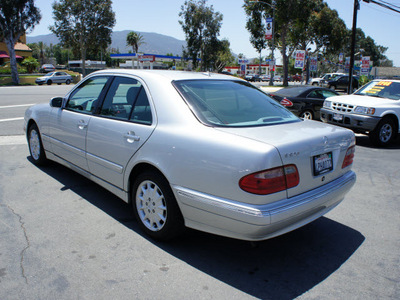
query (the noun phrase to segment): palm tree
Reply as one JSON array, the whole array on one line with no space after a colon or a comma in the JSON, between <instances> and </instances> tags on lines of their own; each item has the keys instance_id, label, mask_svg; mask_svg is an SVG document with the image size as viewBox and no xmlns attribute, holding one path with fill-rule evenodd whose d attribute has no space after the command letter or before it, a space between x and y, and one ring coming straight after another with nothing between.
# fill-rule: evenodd
<instances>
[{"instance_id":1,"label":"palm tree","mask_svg":"<svg viewBox=\"0 0 400 300\"><path fill-rule=\"evenodd\" d=\"M132 46L133 50L133 51L135 54L136 60L139 46L145 43L144 41L144 37L139 33L132 31L128 33L126 41L127 41L127 45ZM132 60L132 68L134 68L134 65Z\"/></svg>"}]
</instances>

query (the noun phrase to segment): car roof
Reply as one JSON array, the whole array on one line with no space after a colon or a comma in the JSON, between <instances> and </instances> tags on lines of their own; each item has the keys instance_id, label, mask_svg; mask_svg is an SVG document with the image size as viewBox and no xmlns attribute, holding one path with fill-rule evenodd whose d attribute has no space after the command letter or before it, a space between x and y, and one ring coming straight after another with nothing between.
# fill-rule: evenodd
<instances>
[{"instance_id":1,"label":"car roof","mask_svg":"<svg viewBox=\"0 0 400 300\"><path fill-rule=\"evenodd\" d=\"M154 70L132 69L107 69L105 70L97 71L90 74L90 76L103 74L106 75L133 75L138 76L144 79L148 78L152 78L156 77L163 78L170 81L179 80L190 80L209 79L232 80L242 80L242 79L223 74L207 72L195 72L185 71L163 70Z\"/></svg>"},{"instance_id":2,"label":"car roof","mask_svg":"<svg viewBox=\"0 0 400 300\"><path fill-rule=\"evenodd\" d=\"M325 88L309 86L298 86L294 87L290 87L279 90L273 94L284 96L290 96L295 97L300 95L308 91L310 92L313 90L326 90Z\"/></svg>"}]
</instances>

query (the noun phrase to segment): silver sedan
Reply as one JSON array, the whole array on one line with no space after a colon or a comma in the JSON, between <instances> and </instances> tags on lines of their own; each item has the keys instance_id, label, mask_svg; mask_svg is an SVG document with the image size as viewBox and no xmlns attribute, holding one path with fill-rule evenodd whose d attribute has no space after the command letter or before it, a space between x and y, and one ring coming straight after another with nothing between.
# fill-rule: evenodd
<instances>
[{"instance_id":1,"label":"silver sedan","mask_svg":"<svg viewBox=\"0 0 400 300\"><path fill-rule=\"evenodd\" d=\"M50 85L53 83L61 84L65 82L68 86L72 81L73 79L71 75L65 72L61 71L54 71L56 72L51 72L47 74L44 76L36 78L35 83L39 85L45 84Z\"/></svg>"},{"instance_id":2,"label":"silver sedan","mask_svg":"<svg viewBox=\"0 0 400 300\"><path fill-rule=\"evenodd\" d=\"M356 180L356 174L351 170L354 156L355 138L352 131L323 123L299 119L260 90L243 80L221 74L142 70L105 70L90 74L64 97L53 98L49 104L36 105L27 110L25 116L25 129L33 162L40 165L52 160L64 165L89 178L131 204L139 225L150 236L156 239L167 240L176 237L187 227L234 238L256 241L266 239L289 232L322 216L341 202Z\"/></svg>"}]
</instances>

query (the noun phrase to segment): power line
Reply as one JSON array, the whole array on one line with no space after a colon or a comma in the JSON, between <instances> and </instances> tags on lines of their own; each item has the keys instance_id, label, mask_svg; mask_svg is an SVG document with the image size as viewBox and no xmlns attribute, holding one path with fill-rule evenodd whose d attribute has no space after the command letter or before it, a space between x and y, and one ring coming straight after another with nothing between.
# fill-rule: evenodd
<instances>
[{"instance_id":1,"label":"power line","mask_svg":"<svg viewBox=\"0 0 400 300\"><path fill-rule=\"evenodd\" d=\"M390 3L386 2L382 0L379 0L382 2L379 2L375 0L363 0L364 2L377 4L378 5L384 8L391 10L395 12L400 13L400 8L400 7L397 6ZM393 6L399 9L399 10L392 7Z\"/></svg>"}]
</instances>

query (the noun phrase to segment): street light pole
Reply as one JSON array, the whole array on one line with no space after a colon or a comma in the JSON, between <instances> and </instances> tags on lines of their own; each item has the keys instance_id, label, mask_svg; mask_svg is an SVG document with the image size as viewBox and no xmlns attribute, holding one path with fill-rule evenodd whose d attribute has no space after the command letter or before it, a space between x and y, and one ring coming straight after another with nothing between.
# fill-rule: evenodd
<instances>
[{"instance_id":1,"label":"street light pole","mask_svg":"<svg viewBox=\"0 0 400 300\"><path fill-rule=\"evenodd\" d=\"M275 71L274 70L276 66L275 65L274 55L275 45L274 38L275 40L275 14L274 16L275 10L275 5L274 0L272 0L272 5L270 5L272 9L272 45L271 49L272 53L271 56L272 62L274 67L272 73L270 67L270 80L269 85L272 86L274 85L273 80L274 75ZM266 2L265 4L267 4Z\"/></svg>"},{"instance_id":2,"label":"street light pole","mask_svg":"<svg viewBox=\"0 0 400 300\"><path fill-rule=\"evenodd\" d=\"M351 94L353 89L352 85L353 79L354 58L355 51L356 33L357 15L357 11L359 8L359 0L354 0L353 22L352 27L352 32L351 49L350 60L349 73L349 77L348 94Z\"/></svg>"}]
</instances>

